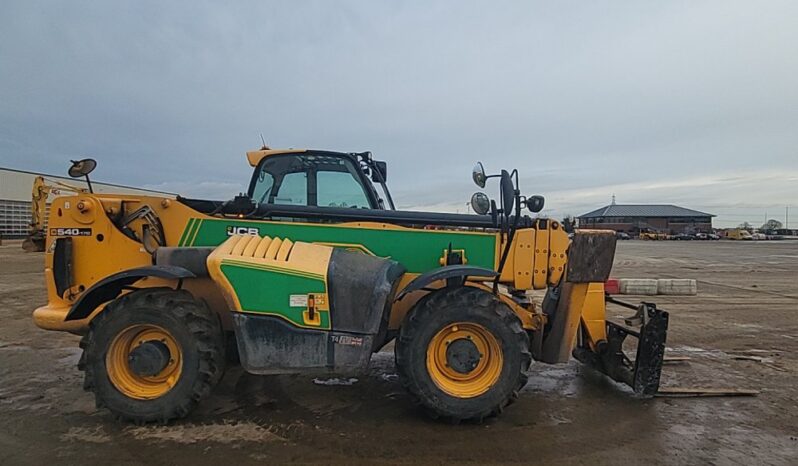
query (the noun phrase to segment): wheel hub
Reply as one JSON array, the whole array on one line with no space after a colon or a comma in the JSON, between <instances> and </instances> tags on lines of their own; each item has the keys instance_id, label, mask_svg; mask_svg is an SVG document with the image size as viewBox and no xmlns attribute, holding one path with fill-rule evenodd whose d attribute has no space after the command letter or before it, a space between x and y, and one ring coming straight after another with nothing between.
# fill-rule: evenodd
<instances>
[{"instance_id":1,"label":"wheel hub","mask_svg":"<svg viewBox=\"0 0 798 466\"><path fill-rule=\"evenodd\" d=\"M433 336L428 345L426 363L428 372L433 382L446 394L460 398L472 398L487 392L499 379L503 365L503 356L501 346L494 334L481 325L473 322L454 322L444 327Z\"/></svg>"},{"instance_id":2,"label":"wheel hub","mask_svg":"<svg viewBox=\"0 0 798 466\"><path fill-rule=\"evenodd\" d=\"M463 337L452 342L447 346L446 355L446 360L449 367L461 374L467 374L473 371L479 365L482 355L476 345L469 339Z\"/></svg>"},{"instance_id":3,"label":"wheel hub","mask_svg":"<svg viewBox=\"0 0 798 466\"><path fill-rule=\"evenodd\" d=\"M118 333L109 346L106 355L106 368L109 380L121 393L131 398L142 400L154 399L164 395L172 389L180 379L183 363L182 349L173 335L161 327L150 324L134 324Z\"/></svg>"},{"instance_id":4,"label":"wheel hub","mask_svg":"<svg viewBox=\"0 0 798 466\"><path fill-rule=\"evenodd\" d=\"M163 342L156 340L151 340L143 343L133 349L128 356L128 364L132 372L141 377L152 377L162 372L170 362L171 356L168 346Z\"/></svg>"}]
</instances>

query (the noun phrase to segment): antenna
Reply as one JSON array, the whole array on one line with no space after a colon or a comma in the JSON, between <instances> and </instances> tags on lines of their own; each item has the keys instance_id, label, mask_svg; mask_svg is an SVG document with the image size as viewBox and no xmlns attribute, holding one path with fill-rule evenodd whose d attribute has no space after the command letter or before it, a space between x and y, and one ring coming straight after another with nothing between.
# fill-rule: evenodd
<instances>
[{"instance_id":1,"label":"antenna","mask_svg":"<svg viewBox=\"0 0 798 466\"><path fill-rule=\"evenodd\" d=\"M270 148L266 145L264 137L261 131L260 136L262 142L262 146L261 150L267 150Z\"/></svg>"},{"instance_id":2,"label":"antenna","mask_svg":"<svg viewBox=\"0 0 798 466\"><path fill-rule=\"evenodd\" d=\"M616 204L616 197L614 193L612 195L612 199L611 204L614 205Z\"/></svg>"}]
</instances>

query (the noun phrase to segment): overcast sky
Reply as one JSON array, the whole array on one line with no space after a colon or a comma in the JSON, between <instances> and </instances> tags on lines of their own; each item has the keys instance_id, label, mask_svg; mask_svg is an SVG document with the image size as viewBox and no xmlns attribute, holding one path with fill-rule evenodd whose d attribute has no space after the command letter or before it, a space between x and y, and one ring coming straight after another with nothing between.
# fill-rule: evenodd
<instances>
[{"instance_id":1,"label":"overcast sky","mask_svg":"<svg viewBox=\"0 0 798 466\"><path fill-rule=\"evenodd\" d=\"M794 1L464 2L200 2L49 2L4 0L0 17L0 166L62 174L71 158L91 156L99 161L95 179L212 198L226 198L246 189L251 171L243 153L259 146L261 132L272 147L302 147L348 151L370 150L389 163L389 182L400 207L461 211L475 188L469 179L473 162L481 159L488 170L519 168L523 193L546 195L548 215L580 214L609 203L614 192L618 203L672 203L717 214L716 226L764 222L766 216L784 220L786 204L794 207L792 226L798 226L798 2Z\"/></svg>"}]
</instances>

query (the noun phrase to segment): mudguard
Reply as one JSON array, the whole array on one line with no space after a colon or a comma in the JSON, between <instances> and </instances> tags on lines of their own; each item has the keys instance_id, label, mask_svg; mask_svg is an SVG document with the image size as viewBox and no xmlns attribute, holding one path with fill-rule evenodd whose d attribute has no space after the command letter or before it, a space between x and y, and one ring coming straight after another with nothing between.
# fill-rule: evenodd
<instances>
[{"instance_id":1,"label":"mudguard","mask_svg":"<svg viewBox=\"0 0 798 466\"><path fill-rule=\"evenodd\" d=\"M366 368L372 352L380 346L386 332L393 294L404 269L397 262L322 245L251 235L238 235L230 238L208 256L207 266L210 276L219 286L233 314L233 320L242 366L249 372L262 374L308 372L356 373Z\"/></svg>"},{"instance_id":2,"label":"mudguard","mask_svg":"<svg viewBox=\"0 0 798 466\"><path fill-rule=\"evenodd\" d=\"M496 271L484 268L465 265L448 265L422 274L413 279L399 294L395 300L400 300L406 295L414 291L419 290L436 281L456 278L460 278L464 280L468 277L476 277L488 279L494 278L499 274Z\"/></svg>"},{"instance_id":3,"label":"mudguard","mask_svg":"<svg viewBox=\"0 0 798 466\"><path fill-rule=\"evenodd\" d=\"M126 287L145 277L153 277L171 279L195 278L194 273L182 267L166 265L152 265L123 271L109 276L94 284L79 297L65 317L64 321L78 320L87 317L101 304L117 297L122 291Z\"/></svg>"}]
</instances>

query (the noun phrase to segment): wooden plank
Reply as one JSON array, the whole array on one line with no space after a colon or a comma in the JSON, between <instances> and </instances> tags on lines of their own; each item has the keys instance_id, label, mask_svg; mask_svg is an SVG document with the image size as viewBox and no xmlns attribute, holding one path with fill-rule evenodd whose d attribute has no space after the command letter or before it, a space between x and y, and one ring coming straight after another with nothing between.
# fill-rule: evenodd
<instances>
[{"instance_id":1,"label":"wooden plank","mask_svg":"<svg viewBox=\"0 0 798 466\"><path fill-rule=\"evenodd\" d=\"M686 363L692 360L689 356L665 356L663 359L663 363L668 364L675 364Z\"/></svg>"},{"instance_id":2,"label":"wooden plank","mask_svg":"<svg viewBox=\"0 0 798 466\"><path fill-rule=\"evenodd\" d=\"M676 362L681 361L688 361L692 359L690 356L666 356L668 355L664 356L664 361Z\"/></svg>"},{"instance_id":3,"label":"wooden plank","mask_svg":"<svg viewBox=\"0 0 798 466\"><path fill-rule=\"evenodd\" d=\"M732 396L757 396L761 391L753 389L733 388L694 387L661 387L656 395L659 397L709 397Z\"/></svg>"}]
</instances>

